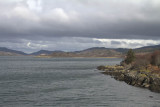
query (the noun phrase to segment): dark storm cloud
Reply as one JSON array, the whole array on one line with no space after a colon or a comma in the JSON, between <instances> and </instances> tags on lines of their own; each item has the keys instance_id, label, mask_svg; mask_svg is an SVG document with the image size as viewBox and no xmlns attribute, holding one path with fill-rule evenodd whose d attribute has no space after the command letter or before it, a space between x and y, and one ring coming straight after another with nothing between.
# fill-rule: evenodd
<instances>
[{"instance_id":1,"label":"dark storm cloud","mask_svg":"<svg viewBox=\"0 0 160 107\"><path fill-rule=\"evenodd\" d=\"M47 49L52 49L52 50L60 48L64 50L69 50L84 49L90 47L100 46L117 47L118 45L124 47L138 47L149 44L152 42L154 42L150 44L159 44L160 28L160 11L160 0L0 0L0 46L16 47L16 49L28 51L28 49L32 50L36 50L44 48ZM140 39L143 40L149 40L145 43L139 43ZM134 43L131 41L127 42L125 41L130 39L134 39ZM154 41L149 41L152 39ZM119 40L112 40L117 39Z\"/></svg>"},{"instance_id":2,"label":"dark storm cloud","mask_svg":"<svg viewBox=\"0 0 160 107\"><path fill-rule=\"evenodd\" d=\"M105 0L100 1L92 0L69 0L71 1L65 0L15 0L15 2L11 2L10 0L0 1L1 6L0 9L0 37L6 37L10 38L14 37L21 38L28 38L49 37L84 37L107 38L122 38L145 39L157 39L160 35L160 19L159 21L160 14L159 9L160 11L160 2L156 0L141 0L137 1L133 0L129 1L125 0L120 1L118 0L113 1Z\"/></svg>"}]
</instances>

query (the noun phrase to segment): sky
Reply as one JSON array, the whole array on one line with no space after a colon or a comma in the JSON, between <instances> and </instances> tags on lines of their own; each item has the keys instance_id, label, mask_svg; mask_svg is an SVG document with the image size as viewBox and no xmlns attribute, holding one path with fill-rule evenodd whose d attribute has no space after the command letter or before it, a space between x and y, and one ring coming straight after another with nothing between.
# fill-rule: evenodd
<instances>
[{"instance_id":1,"label":"sky","mask_svg":"<svg viewBox=\"0 0 160 107\"><path fill-rule=\"evenodd\" d=\"M0 0L0 47L6 47L12 49L23 51L29 53L37 51L42 49L45 50L53 50L74 51L81 50L93 47L120 48L136 48L144 46L155 45L160 45L160 0Z\"/></svg>"}]
</instances>

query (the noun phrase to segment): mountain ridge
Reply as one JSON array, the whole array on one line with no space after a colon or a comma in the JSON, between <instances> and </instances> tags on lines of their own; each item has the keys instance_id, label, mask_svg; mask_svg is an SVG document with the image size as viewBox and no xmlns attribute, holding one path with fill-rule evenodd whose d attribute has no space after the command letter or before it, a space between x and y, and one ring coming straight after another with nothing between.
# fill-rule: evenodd
<instances>
[{"instance_id":1,"label":"mountain ridge","mask_svg":"<svg viewBox=\"0 0 160 107\"><path fill-rule=\"evenodd\" d=\"M5 47L0 47L0 54L1 56L8 55L10 56L15 55L27 55L27 54L21 51L13 50L14 49L9 49Z\"/></svg>"},{"instance_id":2,"label":"mountain ridge","mask_svg":"<svg viewBox=\"0 0 160 107\"><path fill-rule=\"evenodd\" d=\"M55 52L65 52L63 51L57 51L59 50L54 51L44 50L40 50L36 52L34 52L28 55L47 55L51 54Z\"/></svg>"},{"instance_id":3,"label":"mountain ridge","mask_svg":"<svg viewBox=\"0 0 160 107\"><path fill-rule=\"evenodd\" d=\"M40 50L36 52L34 52L30 54L24 53L24 52L11 49L6 48L4 47L0 47L0 55L2 56L6 56L23 55L34 55L32 56L46 55L54 57L119 57L124 55L129 49L130 48L112 48L98 47L94 47L78 51L68 52L63 51L59 50L52 51L46 50ZM154 45L152 46L146 46L138 48L132 49L136 52L134 53L143 53L152 52L156 50L160 50L160 45Z\"/></svg>"}]
</instances>

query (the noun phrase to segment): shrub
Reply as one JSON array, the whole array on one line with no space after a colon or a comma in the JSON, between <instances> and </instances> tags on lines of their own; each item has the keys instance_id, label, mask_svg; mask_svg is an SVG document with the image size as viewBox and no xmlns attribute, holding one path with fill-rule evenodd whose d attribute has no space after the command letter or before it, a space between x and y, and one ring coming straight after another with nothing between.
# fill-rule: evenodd
<instances>
[{"instance_id":1,"label":"shrub","mask_svg":"<svg viewBox=\"0 0 160 107\"><path fill-rule=\"evenodd\" d=\"M134 65L134 68L146 68L147 70L147 67L150 63L151 55L149 54L145 54L147 55L137 55L135 59L134 63L133 67Z\"/></svg>"},{"instance_id":2,"label":"shrub","mask_svg":"<svg viewBox=\"0 0 160 107\"><path fill-rule=\"evenodd\" d=\"M155 51L151 56L151 64L156 66L160 67L160 51Z\"/></svg>"}]
</instances>

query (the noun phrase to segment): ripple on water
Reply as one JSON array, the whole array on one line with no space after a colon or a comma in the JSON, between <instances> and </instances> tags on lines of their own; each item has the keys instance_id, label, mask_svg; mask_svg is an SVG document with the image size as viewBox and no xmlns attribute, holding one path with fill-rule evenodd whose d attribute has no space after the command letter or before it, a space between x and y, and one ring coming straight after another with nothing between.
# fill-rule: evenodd
<instances>
[{"instance_id":1,"label":"ripple on water","mask_svg":"<svg viewBox=\"0 0 160 107\"><path fill-rule=\"evenodd\" d=\"M98 107L96 106L105 107L160 107L160 95L141 88L130 86L123 82L117 81L109 76L104 75L100 73L101 71L96 70L96 67L100 65L107 65L118 64L122 59L92 58L53 58L47 59L43 58L23 57L0 57L0 106L9 107L15 106L16 107L30 107L34 106L39 107L51 107L55 106L60 107L64 107L68 106L75 107L79 106L90 107Z\"/></svg>"}]
</instances>

